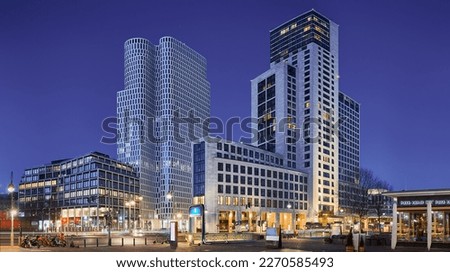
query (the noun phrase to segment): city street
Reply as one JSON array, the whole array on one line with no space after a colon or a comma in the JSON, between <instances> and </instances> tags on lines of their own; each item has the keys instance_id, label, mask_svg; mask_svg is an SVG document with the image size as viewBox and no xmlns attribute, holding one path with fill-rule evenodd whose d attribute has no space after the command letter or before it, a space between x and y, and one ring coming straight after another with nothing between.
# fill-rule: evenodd
<instances>
[{"instance_id":1,"label":"city street","mask_svg":"<svg viewBox=\"0 0 450 272\"><path fill-rule=\"evenodd\" d=\"M84 240L79 237L75 241L75 247L46 247L36 248L38 247L26 248L5 246L5 242L0 247L0 251L25 252L290 252L294 251L315 252L345 252L345 246L343 242L339 240L330 244L326 243L320 238L296 238L283 240L281 249L275 248L267 248L265 240L235 240L226 242L224 241L213 241L206 245L199 245L197 240L195 245L189 246L187 242L183 241L178 243L177 249L172 249L168 243L155 242L155 235L147 238L147 246L143 241L144 237L135 238L135 244L133 247L133 237L125 237L123 247L120 242L123 240L117 236L110 247L106 243L100 242L98 246L91 241L97 239L92 237L88 238L91 242L84 247ZM390 246L376 246L368 245L364 248L366 252L391 252ZM426 247L404 247L400 246L394 251L399 252L427 252ZM445 248L432 248L432 251L450 251L450 247ZM70 243L70 237L67 242Z\"/></svg>"}]
</instances>

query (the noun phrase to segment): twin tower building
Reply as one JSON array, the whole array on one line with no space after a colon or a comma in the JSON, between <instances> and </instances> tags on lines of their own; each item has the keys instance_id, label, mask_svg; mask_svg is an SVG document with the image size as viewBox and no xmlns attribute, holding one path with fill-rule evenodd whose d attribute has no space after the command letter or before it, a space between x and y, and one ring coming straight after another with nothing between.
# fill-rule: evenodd
<instances>
[{"instance_id":1,"label":"twin tower building","mask_svg":"<svg viewBox=\"0 0 450 272\"><path fill-rule=\"evenodd\" d=\"M207 232L232 231L241 228L251 231L263 231L267 227L279 225L287 231L301 229L309 222L329 223L337 218L339 211L345 208L345 199L339 199L358 182L359 160L359 104L339 90L338 25L312 9L270 31L270 68L251 81L251 112L253 132L257 133L249 143L237 143L229 140L207 137L210 114L210 84L207 79L205 58L185 44L171 37L162 37L157 46L142 38L132 38L125 42L125 71L124 89L117 93L118 160L136 166L140 180L140 220L152 229L167 228L170 220L178 220L181 229L186 227L189 207L194 204L205 204Z\"/></svg>"}]
</instances>

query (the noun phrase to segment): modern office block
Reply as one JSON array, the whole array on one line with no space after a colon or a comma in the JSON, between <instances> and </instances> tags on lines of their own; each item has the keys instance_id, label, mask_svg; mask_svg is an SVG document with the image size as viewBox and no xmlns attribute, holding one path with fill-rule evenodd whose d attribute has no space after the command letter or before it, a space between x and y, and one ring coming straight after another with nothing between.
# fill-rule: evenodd
<instances>
[{"instance_id":1,"label":"modern office block","mask_svg":"<svg viewBox=\"0 0 450 272\"><path fill-rule=\"evenodd\" d=\"M350 200L355 198L354 195L359 193L359 180L358 182L360 167L360 104L342 92L339 92L339 196L340 210L345 211L351 210L352 203Z\"/></svg>"},{"instance_id":2,"label":"modern office block","mask_svg":"<svg viewBox=\"0 0 450 272\"><path fill-rule=\"evenodd\" d=\"M193 165L194 195L194 204L204 204L207 211L206 216L206 229L207 233L241 231L264 232L267 227L281 226L286 232L302 229L306 222L306 212L308 208L308 179L307 174L294 169L290 169L285 166L286 162L281 155L252 146L229 141L203 141L193 145L194 159Z\"/></svg>"},{"instance_id":3,"label":"modern office block","mask_svg":"<svg viewBox=\"0 0 450 272\"><path fill-rule=\"evenodd\" d=\"M139 180L136 171L129 165L110 158L109 156L98 152L93 152L86 155L71 159L53 161L46 165L26 169L19 185L19 214L24 230L57 231L97 231L107 228L107 214L111 215L111 228L115 230L128 230L142 226L145 222L139 218L141 204Z\"/></svg>"}]
</instances>

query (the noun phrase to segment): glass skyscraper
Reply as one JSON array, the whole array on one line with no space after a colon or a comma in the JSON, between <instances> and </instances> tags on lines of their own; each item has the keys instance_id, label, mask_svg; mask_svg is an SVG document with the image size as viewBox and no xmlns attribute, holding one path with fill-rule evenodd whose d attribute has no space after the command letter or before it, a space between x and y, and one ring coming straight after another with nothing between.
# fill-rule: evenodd
<instances>
[{"instance_id":1,"label":"glass skyscraper","mask_svg":"<svg viewBox=\"0 0 450 272\"><path fill-rule=\"evenodd\" d=\"M339 192L340 210L345 211L352 210L352 206L354 195L359 193L359 182L360 160L360 104L350 97L342 92L339 92L339 118L340 122L339 131Z\"/></svg>"},{"instance_id":2,"label":"glass skyscraper","mask_svg":"<svg viewBox=\"0 0 450 272\"><path fill-rule=\"evenodd\" d=\"M167 227L168 220L177 219L183 222L183 218L187 220L187 211L192 202L192 141L204 135L203 127L210 116L210 85L206 77L206 59L185 44L171 37L164 37L159 40L159 44L153 45L147 39L135 38L125 41L125 79L124 90L118 92L117 100L118 130L118 159L136 166L140 175L141 187L140 194L144 197L141 216L147 223L148 228Z\"/></svg>"}]
</instances>

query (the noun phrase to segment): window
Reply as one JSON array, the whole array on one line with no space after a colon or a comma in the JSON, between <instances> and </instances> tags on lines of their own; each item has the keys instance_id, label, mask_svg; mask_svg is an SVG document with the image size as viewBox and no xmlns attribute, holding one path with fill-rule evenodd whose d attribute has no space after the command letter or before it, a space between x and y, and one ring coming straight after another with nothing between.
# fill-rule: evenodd
<instances>
[{"instance_id":1,"label":"window","mask_svg":"<svg viewBox=\"0 0 450 272\"><path fill-rule=\"evenodd\" d=\"M228 175L226 175L226 180L224 180L228 183L232 182L231 181L231 175L226 174Z\"/></svg>"},{"instance_id":2,"label":"window","mask_svg":"<svg viewBox=\"0 0 450 272\"><path fill-rule=\"evenodd\" d=\"M252 185L252 177L248 177L247 179L247 183L248 185Z\"/></svg>"},{"instance_id":3,"label":"window","mask_svg":"<svg viewBox=\"0 0 450 272\"><path fill-rule=\"evenodd\" d=\"M238 183L239 181L238 175L233 175L233 183Z\"/></svg>"}]
</instances>

